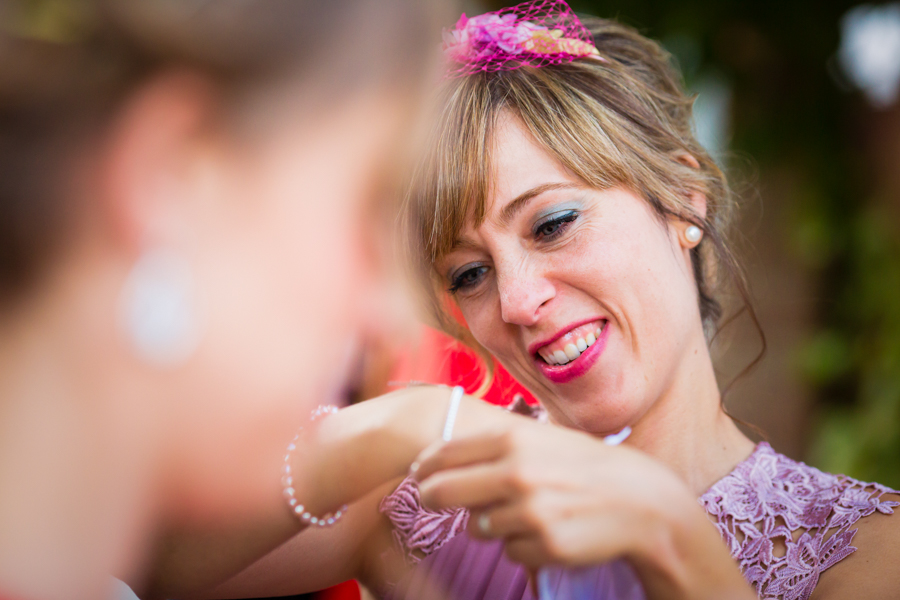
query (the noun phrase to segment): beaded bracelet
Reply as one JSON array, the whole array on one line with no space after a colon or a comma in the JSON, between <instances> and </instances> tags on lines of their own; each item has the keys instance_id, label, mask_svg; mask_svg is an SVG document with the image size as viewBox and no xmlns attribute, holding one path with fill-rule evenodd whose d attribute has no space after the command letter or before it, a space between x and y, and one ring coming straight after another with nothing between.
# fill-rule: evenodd
<instances>
[{"instance_id":1,"label":"beaded bracelet","mask_svg":"<svg viewBox=\"0 0 900 600\"><path fill-rule=\"evenodd\" d=\"M290 510L302 522L309 525L323 527L334 525L348 509L348 505L344 505L333 513L329 513L321 517L312 516L303 504L299 503L295 496L295 490L293 486L293 478L290 460L292 453L296 448L303 428L301 427L288 446L284 459L285 463L283 471L282 483L284 487L284 495ZM339 409L332 405L320 405L312 412L310 420L312 422L324 416L337 413Z\"/></svg>"}]
</instances>

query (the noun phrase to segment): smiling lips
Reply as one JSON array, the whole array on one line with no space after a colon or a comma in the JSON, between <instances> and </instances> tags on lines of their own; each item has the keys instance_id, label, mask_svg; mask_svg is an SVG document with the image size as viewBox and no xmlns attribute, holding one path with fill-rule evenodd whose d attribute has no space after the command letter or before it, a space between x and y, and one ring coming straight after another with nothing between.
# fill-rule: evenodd
<instances>
[{"instance_id":1,"label":"smiling lips","mask_svg":"<svg viewBox=\"0 0 900 600\"><path fill-rule=\"evenodd\" d=\"M575 360L584 352L595 343L602 333L602 324L590 323L575 328L557 340L539 349L537 353L548 365L563 365Z\"/></svg>"},{"instance_id":2,"label":"smiling lips","mask_svg":"<svg viewBox=\"0 0 900 600\"><path fill-rule=\"evenodd\" d=\"M608 334L608 320L595 320L579 325L558 336L550 342L539 346L532 352L537 367L547 378L556 383L564 383L582 375L594 364L603 351Z\"/></svg>"}]
</instances>

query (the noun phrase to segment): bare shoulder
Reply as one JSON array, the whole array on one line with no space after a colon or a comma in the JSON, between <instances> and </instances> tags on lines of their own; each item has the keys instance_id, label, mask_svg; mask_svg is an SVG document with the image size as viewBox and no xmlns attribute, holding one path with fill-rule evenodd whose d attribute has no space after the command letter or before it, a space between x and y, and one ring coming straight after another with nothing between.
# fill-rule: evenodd
<instances>
[{"instance_id":1,"label":"bare shoulder","mask_svg":"<svg viewBox=\"0 0 900 600\"><path fill-rule=\"evenodd\" d=\"M900 507L894 507L894 514L885 514L876 512L859 520L856 524L857 531L851 544L858 550L820 575L820 579L812 598L814 600L829 600L841 598L863 598L875 600L897 598L900 587L900 561L897 556L900 545ZM900 494L884 494L883 500L900 502Z\"/></svg>"}]
</instances>

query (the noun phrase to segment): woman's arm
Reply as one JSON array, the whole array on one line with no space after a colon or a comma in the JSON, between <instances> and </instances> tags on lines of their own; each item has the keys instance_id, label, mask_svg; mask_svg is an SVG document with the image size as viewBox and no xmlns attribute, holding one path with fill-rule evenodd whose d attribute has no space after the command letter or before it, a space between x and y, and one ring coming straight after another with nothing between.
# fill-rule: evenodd
<instances>
[{"instance_id":1,"label":"woman's arm","mask_svg":"<svg viewBox=\"0 0 900 600\"><path fill-rule=\"evenodd\" d=\"M852 545L857 548L855 552L821 573L815 589L811 597L812 600L837 600L847 598L864 598L868 600L886 600L897 598L900 587L900 560L898 560L896 548L900 545L900 511L895 507L893 515L876 512L857 521L853 528L857 530L852 540ZM882 497L886 500L900 501L900 494L888 494Z\"/></svg>"},{"instance_id":2,"label":"woman's arm","mask_svg":"<svg viewBox=\"0 0 900 600\"><path fill-rule=\"evenodd\" d=\"M381 499L395 488L399 481L393 481L373 491L362 500L352 505L346 521L329 529L310 528L290 539L220 585L206 591L199 597L219 599L286 596L323 589L349 579L357 579L372 589L380 589L386 581L397 581L404 575L406 566L404 559L394 549L389 521L376 510ZM334 535L344 527L354 535Z\"/></svg>"},{"instance_id":3,"label":"woman's arm","mask_svg":"<svg viewBox=\"0 0 900 600\"><path fill-rule=\"evenodd\" d=\"M503 539L508 557L532 569L552 564L583 567L625 557L635 568L650 598L756 599L704 511L682 481L666 467L642 453L626 447L611 447L584 433L552 426L530 424L499 434L478 435L432 446L418 458L421 497L425 504L436 509L462 505L473 509L468 531L475 537Z\"/></svg>"},{"instance_id":4,"label":"woman's arm","mask_svg":"<svg viewBox=\"0 0 900 600\"><path fill-rule=\"evenodd\" d=\"M410 463L426 447L440 437L451 394L447 387L425 386L408 388L345 409L316 423L292 456L297 497L314 514L323 514L345 503L356 502L337 526L301 532L304 526L287 510L278 481L273 481L272 501L267 512L254 515L241 525L225 530L202 532L179 532L164 540L155 559L150 581L137 587L142 598L209 597L232 594L266 596L305 592L354 577L373 577L371 555L379 553L387 536L378 534L386 525L377 508L381 497L407 473ZM472 435L503 431L530 421L467 396L461 404L456 423L457 435ZM235 589L213 588L249 567L278 547L271 560L260 561L254 568L258 574L265 570L266 577L256 577L257 585L242 577L234 580ZM372 551L373 539L378 548Z\"/></svg>"}]
</instances>

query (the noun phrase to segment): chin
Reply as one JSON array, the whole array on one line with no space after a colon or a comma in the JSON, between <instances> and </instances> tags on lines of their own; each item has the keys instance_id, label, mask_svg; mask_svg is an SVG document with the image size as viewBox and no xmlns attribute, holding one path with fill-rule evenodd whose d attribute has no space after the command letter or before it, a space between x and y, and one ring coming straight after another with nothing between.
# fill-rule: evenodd
<instances>
[{"instance_id":1,"label":"chin","mask_svg":"<svg viewBox=\"0 0 900 600\"><path fill-rule=\"evenodd\" d=\"M592 434L603 435L613 434L630 425L634 425L641 415L643 403L635 398L635 394L622 391L606 391L598 393L597 389L604 389L600 381L584 381L585 385L579 390L569 390L564 394L556 394L552 402L545 405L553 421L561 425L578 429Z\"/></svg>"}]
</instances>

